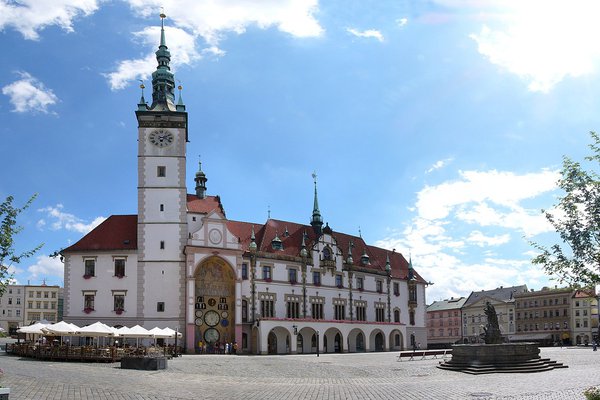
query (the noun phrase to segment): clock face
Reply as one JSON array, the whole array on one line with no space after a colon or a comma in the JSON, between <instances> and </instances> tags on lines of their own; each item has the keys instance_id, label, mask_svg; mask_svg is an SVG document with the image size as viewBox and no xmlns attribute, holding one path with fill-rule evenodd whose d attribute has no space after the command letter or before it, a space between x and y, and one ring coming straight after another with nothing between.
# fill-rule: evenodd
<instances>
[{"instance_id":1,"label":"clock face","mask_svg":"<svg viewBox=\"0 0 600 400\"><path fill-rule=\"evenodd\" d=\"M203 313L201 310L196 310L195 312L195 316L199 318L202 317Z\"/></svg>"},{"instance_id":2,"label":"clock face","mask_svg":"<svg viewBox=\"0 0 600 400\"><path fill-rule=\"evenodd\" d=\"M227 311L223 311L221 314L221 317L225 319L228 318L228 313Z\"/></svg>"},{"instance_id":3,"label":"clock face","mask_svg":"<svg viewBox=\"0 0 600 400\"><path fill-rule=\"evenodd\" d=\"M216 311L212 310L206 313L204 319L207 325L211 326L215 326L220 322L220 318L219 314Z\"/></svg>"},{"instance_id":4,"label":"clock face","mask_svg":"<svg viewBox=\"0 0 600 400\"><path fill-rule=\"evenodd\" d=\"M201 318L196 318L195 321L195 325L197 326L201 326L203 322Z\"/></svg>"},{"instance_id":5,"label":"clock face","mask_svg":"<svg viewBox=\"0 0 600 400\"><path fill-rule=\"evenodd\" d=\"M222 238L222 235L220 231L216 229L212 229L209 233L209 239L212 244L216 244L215 245L220 243Z\"/></svg>"},{"instance_id":6,"label":"clock face","mask_svg":"<svg viewBox=\"0 0 600 400\"><path fill-rule=\"evenodd\" d=\"M220 337L219 333L216 329L212 328L211 328L206 330L204 334L204 338L207 343L214 343L218 341Z\"/></svg>"},{"instance_id":7,"label":"clock face","mask_svg":"<svg viewBox=\"0 0 600 400\"><path fill-rule=\"evenodd\" d=\"M170 145L174 140L174 135L170 132L166 130L160 129L150 133L149 138L150 142L156 146L162 148Z\"/></svg>"}]
</instances>

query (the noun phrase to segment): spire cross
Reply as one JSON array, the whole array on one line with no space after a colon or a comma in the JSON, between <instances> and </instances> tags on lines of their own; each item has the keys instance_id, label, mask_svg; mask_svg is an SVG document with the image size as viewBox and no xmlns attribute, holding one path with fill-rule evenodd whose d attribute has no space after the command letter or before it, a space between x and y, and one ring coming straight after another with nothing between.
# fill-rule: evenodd
<instances>
[{"instance_id":1,"label":"spire cross","mask_svg":"<svg viewBox=\"0 0 600 400\"><path fill-rule=\"evenodd\" d=\"M314 182L316 188L317 180L317 176L316 171L313 171L312 175Z\"/></svg>"},{"instance_id":2,"label":"spire cross","mask_svg":"<svg viewBox=\"0 0 600 400\"><path fill-rule=\"evenodd\" d=\"M271 214L270 205L268 205L268 219L272 218L271 217Z\"/></svg>"}]
</instances>

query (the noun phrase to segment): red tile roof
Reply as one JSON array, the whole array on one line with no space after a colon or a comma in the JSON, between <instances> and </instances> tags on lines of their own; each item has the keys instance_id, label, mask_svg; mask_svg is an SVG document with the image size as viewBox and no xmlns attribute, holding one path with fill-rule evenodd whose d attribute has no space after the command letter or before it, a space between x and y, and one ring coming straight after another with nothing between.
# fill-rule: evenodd
<instances>
[{"instance_id":1,"label":"red tile roof","mask_svg":"<svg viewBox=\"0 0 600 400\"><path fill-rule=\"evenodd\" d=\"M77 242L64 250L61 253L70 252L108 250L133 250L137 249L137 215L112 215Z\"/></svg>"},{"instance_id":2,"label":"red tile roof","mask_svg":"<svg viewBox=\"0 0 600 400\"><path fill-rule=\"evenodd\" d=\"M264 224L227 220L227 226L230 231L239 238L242 250L247 250L251 240L252 227L254 226L255 236L259 252L296 257L300 254L303 233L307 234L306 244L308 251L312 248L317 238L312 226L277 220L270 219ZM137 249L137 215L113 215L106 220L76 243L62 252L70 252L106 250L132 250ZM366 271L385 273L386 258L389 254L392 277L399 279L408 279L408 263L402 254L366 244L361 237L346 234L332 231L332 235L336 241L342 257L346 261L350 240L353 244L352 256L357 270L362 269ZM216 209L224 218L225 214L219 196L211 196L201 199L194 195L188 194L188 211L206 214ZM276 233L283 243L283 250L276 250L272 248L271 243ZM370 264L365 266L361 264L360 259L365 251L369 257ZM415 270L414 275L419 283L427 283Z\"/></svg>"},{"instance_id":3,"label":"red tile roof","mask_svg":"<svg viewBox=\"0 0 600 400\"><path fill-rule=\"evenodd\" d=\"M199 213L207 214L215 210L222 216L226 219L226 215L219 196L208 196L202 199L192 194L187 194L187 206L188 212Z\"/></svg>"}]
</instances>

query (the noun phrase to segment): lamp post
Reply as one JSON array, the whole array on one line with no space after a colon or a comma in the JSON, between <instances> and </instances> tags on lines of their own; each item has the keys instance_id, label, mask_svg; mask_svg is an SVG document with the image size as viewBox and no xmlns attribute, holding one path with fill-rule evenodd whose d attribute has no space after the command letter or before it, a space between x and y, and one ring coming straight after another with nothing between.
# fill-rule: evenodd
<instances>
[{"instance_id":1,"label":"lamp post","mask_svg":"<svg viewBox=\"0 0 600 400\"><path fill-rule=\"evenodd\" d=\"M316 354L318 358L319 356L319 333L320 333L318 329L316 332Z\"/></svg>"}]
</instances>

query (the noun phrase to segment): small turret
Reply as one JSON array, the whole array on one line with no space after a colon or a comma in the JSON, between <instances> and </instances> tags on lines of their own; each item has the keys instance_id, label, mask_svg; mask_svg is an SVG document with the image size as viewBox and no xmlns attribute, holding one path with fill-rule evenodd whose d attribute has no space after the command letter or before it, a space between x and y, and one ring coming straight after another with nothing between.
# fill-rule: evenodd
<instances>
[{"instance_id":1,"label":"small turret","mask_svg":"<svg viewBox=\"0 0 600 400\"><path fill-rule=\"evenodd\" d=\"M155 53L158 64L157 68L152 74L152 104L149 110L164 111L176 111L174 91L175 87L174 76L170 69L170 53L166 44L164 25L165 13L160 13L161 23L161 36L159 48Z\"/></svg>"},{"instance_id":2,"label":"small turret","mask_svg":"<svg viewBox=\"0 0 600 400\"><path fill-rule=\"evenodd\" d=\"M195 176L196 187L195 188L196 194L198 198L202 199L206 198L206 185L207 179L205 173L202 171L201 166L201 162L199 162L199 169Z\"/></svg>"},{"instance_id":3,"label":"small turret","mask_svg":"<svg viewBox=\"0 0 600 400\"><path fill-rule=\"evenodd\" d=\"M253 253L255 253L257 250L257 246L256 242L254 229L254 225L252 225L251 237L251 241L249 245L249 251Z\"/></svg>"},{"instance_id":4,"label":"small turret","mask_svg":"<svg viewBox=\"0 0 600 400\"><path fill-rule=\"evenodd\" d=\"M316 235L318 237L322 234L323 219L319 210L317 192L317 176L314 171L312 175L314 182L314 202L312 215L311 224Z\"/></svg>"},{"instance_id":5,"label":"small turret","mask_svg":"<svg viewBox=\"0 0 600 400\"><path fill-rule=\"evenodd\" d=\"M302 238L301 248L300 252L300 256L303 258L307 258L308 256L308 252L306 248L305 237L306 239L306 232L304 232Z\"/></svg>"}]
</instances>

